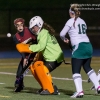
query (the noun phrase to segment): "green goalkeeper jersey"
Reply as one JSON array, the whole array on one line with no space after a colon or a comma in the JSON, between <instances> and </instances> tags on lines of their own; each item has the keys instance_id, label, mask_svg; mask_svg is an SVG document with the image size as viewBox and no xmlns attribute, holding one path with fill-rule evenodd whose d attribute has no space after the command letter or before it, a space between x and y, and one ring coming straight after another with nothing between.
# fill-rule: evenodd
<instances>
[{"instance_id":1,"label":"green goalkeeper jersey","mask_svg":"<svg viewBox=\"0 0 100 100\"><path fill-rule=\"evenodd\" d=\"M45 61L57 61L58 63L63 61L64 57L63 53L55 37L54 36L49 34L48 30L44 29L42 29L38 35L37 38L38 44L36 44L30 45L29 49L34 52L42 52L43 56Z\"/></svg>"}]
</instances>

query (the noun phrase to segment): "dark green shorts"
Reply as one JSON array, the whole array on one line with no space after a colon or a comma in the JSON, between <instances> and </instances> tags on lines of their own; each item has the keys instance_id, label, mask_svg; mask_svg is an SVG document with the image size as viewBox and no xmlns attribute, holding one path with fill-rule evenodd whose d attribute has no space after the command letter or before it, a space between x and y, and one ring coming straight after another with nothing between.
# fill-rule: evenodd
<instances>
[{"instance_id":1,"label":"dark green shorts","mask_svg":"<svg viewBox=\"0 0 100 100\"><path fill-rule=\"evenodd\" d=\"M82 42L77 45L73 46L72 58L76 58L81 59L91 58L92 56L93 50L92 46L90 42Z\"/></svg>"}]
</instances>

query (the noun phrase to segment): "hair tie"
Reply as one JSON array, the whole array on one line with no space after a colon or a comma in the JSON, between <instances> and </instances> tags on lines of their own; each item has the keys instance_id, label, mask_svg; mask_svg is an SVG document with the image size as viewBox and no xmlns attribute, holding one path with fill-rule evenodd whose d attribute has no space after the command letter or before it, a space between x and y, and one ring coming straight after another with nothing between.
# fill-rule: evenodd
<instances>
[{"instance_id":1,"label":"hair tie","mask_svg":"<svg viewBox=\"0 0 100 100\"><path fill-rule=\"evenodd\" d=\"M71 7L69 10L70 13L75 14L75 12L71 10Z\"/></svg>"}]
</instances>

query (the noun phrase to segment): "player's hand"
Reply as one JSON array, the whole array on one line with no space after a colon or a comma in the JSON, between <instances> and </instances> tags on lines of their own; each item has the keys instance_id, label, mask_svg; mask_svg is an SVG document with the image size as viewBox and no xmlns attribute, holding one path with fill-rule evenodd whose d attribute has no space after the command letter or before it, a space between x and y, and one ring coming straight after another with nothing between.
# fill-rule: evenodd
<instances>
[{"instance_id":1,"label":"player's hand","mask_svg":"<svg viewBox=\"0 0 100 100\"><path fill-rule=\"evenodd\" d=\"M64 42L68 44L69 43L69 39L65 38L64 41Z\"/></svg>"},{"instance_id":2,"label":"player's hand","mask_svg":"<svg viewBox=\"0 0 100 100\"><path fill-rule=\"evenodd\" d=\"M25 58L23 62L23 66L26 66L28 63L27 59Z\"/></svg>"}]
</instances>

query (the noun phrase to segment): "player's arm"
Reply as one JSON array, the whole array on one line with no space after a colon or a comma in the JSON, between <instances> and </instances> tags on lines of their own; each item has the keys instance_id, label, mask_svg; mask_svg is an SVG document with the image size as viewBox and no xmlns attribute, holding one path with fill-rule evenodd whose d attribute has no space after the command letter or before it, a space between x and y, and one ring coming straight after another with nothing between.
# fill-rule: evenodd
<instances>
[{"instance_id":1,"label":"player's arm","mask_svg":"<svg viewBox=\"0 0 100 100\"><path fill-rule=\"evenodd\" d=\"M48 38L48 33L46 32L41 32L40 34L39 32L38 40L38 44L30 45L29 50L33 51L34 52L40 52L44 50L47 44Z\"/></svg>"},{"instance_id":2,"label":"player's arm","mask_svg":"<svg viewBox=\"0 0 100 100\"><path fill-rule=\"evenodd\" d=\"M67 32L69 31L70 27L66 25L65 25L61 32L60 31L60 36L62 40L66 43L67 43L70 41L65 37Z\"/></svg>"},{"instance_id":3,"label":"player's arm","mask_svg":"<svg viewBox=\"0 0 100 100\"><path fill-rule=\"evenodd\" d=\"M39 38L38 44L32 44L32 45L20 43L16 45L17 50L21 53L26 53L24 52L29 53L36 52L40 52L44 50L46 46L48 38L48 34L44 33L45 34L40 33L41 35Z\"/></svg>"},{"instance_id":4,"label":"player's arm","mask_svg":"<svg viewBox=\"0 0 100 100\"><path fill-rule=\"evenodd\" d=\"M65 25L61 32L60 31L60 36L63 41L67 44L68 44L69 47L72 51L72 47L69 39L65 37L67 32L69 31L70 27L71 26Z\"/></svg>"}]
</instances>

